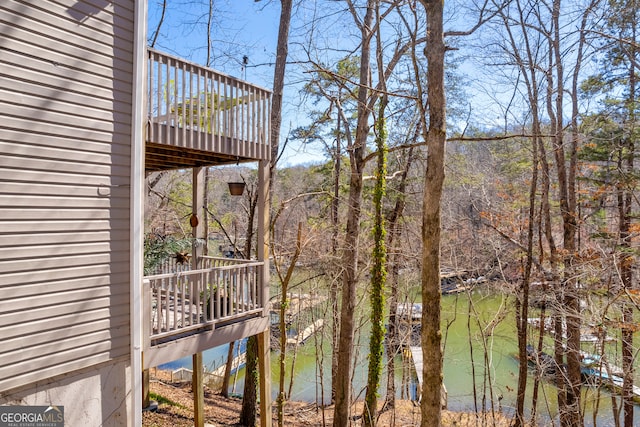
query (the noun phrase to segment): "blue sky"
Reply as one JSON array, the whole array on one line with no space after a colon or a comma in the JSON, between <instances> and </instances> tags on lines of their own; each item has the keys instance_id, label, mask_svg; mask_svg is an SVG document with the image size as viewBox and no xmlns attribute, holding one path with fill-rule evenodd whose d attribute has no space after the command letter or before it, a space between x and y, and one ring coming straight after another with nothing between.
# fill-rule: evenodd
<instances>
[{"instance_id":1,"label":"blue sky","mask_svg":"<svg viewBox=\"0 0 640 427\"><path fill-rule=\"evenodd\" d=\"M263 87L271 89L273 80L273 65L275 58L280 11L280 2L271 0L256 2L252 0L214 0L214 7L212 68ZM200 64L206 64L208 0L169 0L167 11L154 48L191 60ZM285 101L282 128L283 140L290 130L300 125L306 119L298 114L302 110L296 105L299 97L297 87L290 83L285 87ZM282 159L281 166L312 162L317 163L324 160L323 154L312 147L303 147L292 143ZM148 39L150 43L160 19L162 0L150 0L148 4ZM243 56L248 58L248 67L243 67ZM291 65L287 71L294 71Z\"/></svg>"},{"instance_id":2,"label":"blue sky","mask_svg":"<svg viewBox=\"0 0 640 427\"><path fill-rule=\"evenodd\" d=\"M246 78L262 86L271 86L272 73L268 64L257 68L257 64L267 64L274 61L279 17L279 2L257 2L250 0L214 0L214 16L212 36L213 42L213 60L212 67L239 78L245 78L242 65L244 55L249 58L249 66L246 71ZM197 1L183 0L169 0L166 14L155 47L201 64L206 63L208 1L204 0ZM160 18L162 0L149 0L149 39L153 36ZM253 73L258 68L266 69L257 73Z\"/></svg>"},{"instance_id":3,"label":"blue sky","mask_svg":"<svg viewBox=\"0 0 640 427\"><path fill-rule=\"evenodd\" d=\"M212 68L269 89L272 85L280 10L280 0L214 0L213 45ZM343 56L354 47L359 36L350 18L344 19L345 6L343 2L333 2L306 0L294 7L290 36L289 61L305 61L306 57L303 49L312 30L314 40L310 55L328 64ZM168 0L168 9L154 48L191 60L200 64L206 64L208 0ZM284 99L281 144L292 129L307 124L306 109L300 94L301 83L310 76L305 70L305 65L288 64ZM281 160L280 166L311 162L318 163L327 160L320 146L306 146L291 140L289 148ZM149 41L153 36L158 24L163 0L149 0ZM453 25L465 29L471 25L458 10L447 26ZM488 117L485 113L483 119L493 123L496 119L495 113ZM248 67L243 67L243 56L248 58ZM464 66L462 72L469 73L475 72ZM489 99L481 94L474 100ZM471 87L464 87L469 92ZM312 28L310 22L317 26Z\"/></svg>"}]
</instances>

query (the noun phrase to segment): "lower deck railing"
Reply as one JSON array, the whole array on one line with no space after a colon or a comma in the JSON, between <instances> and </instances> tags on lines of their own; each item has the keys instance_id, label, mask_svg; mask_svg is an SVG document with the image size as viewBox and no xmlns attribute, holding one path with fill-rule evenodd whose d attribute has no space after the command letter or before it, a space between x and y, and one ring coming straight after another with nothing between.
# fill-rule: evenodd
<instances>
[{"instance_id":1,"label":"lower deck railing","mask_svg":"<svg viewBox=\"0 0 640 427\"><path fill-rule=\"evenodd\" d=\"M263 296L262 277L264 263L260 261L249 261L224 258L204 257L201 260L202 269L172 272L144 277L145 313L145 324L148 347L203 331L215 329L216 325L230 323L254 315L262 315L265 303Z\"/></svg>"}]
</instances>

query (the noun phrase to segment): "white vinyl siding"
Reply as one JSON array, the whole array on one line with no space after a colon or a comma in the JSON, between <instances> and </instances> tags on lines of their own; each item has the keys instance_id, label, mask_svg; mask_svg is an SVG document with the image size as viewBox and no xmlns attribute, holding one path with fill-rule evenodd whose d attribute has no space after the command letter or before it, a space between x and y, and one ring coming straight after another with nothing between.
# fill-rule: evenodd
<instances>
[{"instance_id":1,"label":"white vinyl siding","mask_svg":"<svg viewBox=\"0 0 640 427\"><path fill-rule=\"evenodd\" d=\"M134 0L1 0L0 10L0 337L0 392L117 359L129 357L130 282L130 201Z\"/></svg>"}]
</instances>

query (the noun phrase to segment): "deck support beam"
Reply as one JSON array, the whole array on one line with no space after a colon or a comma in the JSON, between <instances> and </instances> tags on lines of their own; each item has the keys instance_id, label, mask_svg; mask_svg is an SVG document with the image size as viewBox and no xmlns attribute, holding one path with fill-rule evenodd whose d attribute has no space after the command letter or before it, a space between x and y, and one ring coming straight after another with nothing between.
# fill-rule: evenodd
<instances>
[{"instance_id":1,"label":"deck support beam","mask_svg":"<svg viewBox=\"0 0 640 427\"><path fill-rule=\"evenodd\" d=\"M144 409L149 408L151 403L150 396L150 369L146 369L142 371L142 408Z\"/></svg>"},{"instance_id":2,"label":"deck support beam","mask_svg":"<svg viewBox=\"0 0 640 427\"><path fill-rule=\"evenodd\" d=\"M261 427L272 427L271 400L271 380L270 357L270 347L269 343L270 337L270 331L268 330L257 335L258 345L258 362L260 390L260 423Z\"/></svg>"},{"instance_id":3,"label":"deck support beam","mask_svg":"<svg viewBox=\"0 0 640 427\"><path fill-rule=\"evenodd\" d=\"M192 385L194 400L194 427L204 427L204 403L203 362L202 352L192 355L193 372L192 370Z\"/></svg>"},{"instance_id":4,"label":"deck support beam","mask_svg":"<svg viewBox=\"0 0 640 427\"><path fill-rule=\"evenodd\" d=\"M205 179L206 168L197 167L193 169L192 182L192 215L191 220L193 243L192 249L191 264L192 269L196 270L200 268L201 260L206 244L206 236L203 235L205 228L203 219L205 218L203 202L206 189L204 185ZM193 372L192 375L192 384L194 400L194 423L195 427L204 427L204 410L203 355L201 351L192 355ZM199 283L198 288L202 291L207 284Z\"/></svg>"},{"instance_id":5,"label":"deck support beam","mask_svg":"<svg viewBox=\"0 0 640 427\"><path fill-rule=\"evenodd\" d=\"M269 255L269 231L270 185L270 164L268 160L260 160L258 167L258 212L259 216L257 240L258 240L257 249L258 260L264 262L262 277L262 302L264 309L264 316L268 319L270 315L269 310L269 265L268 261ZM258 356L260 383L260 427L272 427L272 418L270 352L270 327L257 335L258 347Z\"/></svg>"}]
</instances>

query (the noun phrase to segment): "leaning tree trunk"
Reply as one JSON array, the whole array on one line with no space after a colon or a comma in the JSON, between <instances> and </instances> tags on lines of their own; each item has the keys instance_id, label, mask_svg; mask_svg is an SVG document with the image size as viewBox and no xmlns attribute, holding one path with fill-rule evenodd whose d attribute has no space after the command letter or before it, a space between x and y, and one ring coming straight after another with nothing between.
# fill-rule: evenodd
<instances>
[{"instance_id":1,"label":"leaning tree trunk","mask_svg":"<svg viewBox=\"0 0 640 427\"><path fill-rule=\"evenodd\" d=\"M444 178L444 164L446 133L446 109L444 85L444 66L445 46L443 36L443 2L439 0L421 0L427 15L427 45L425 52L427 59L427 87L429 123L426 139L428 153L423 200L422 240L423 247L421 280L423 308L421 340L424 360L429 361L428 369L423 368L423 381L421 407L421 426L426 427L441 424L442 354L441 343L440 314L441 291L440 286L440 244L441 222L440 211L442 190Z\"/></svg>"}]
</instances>

